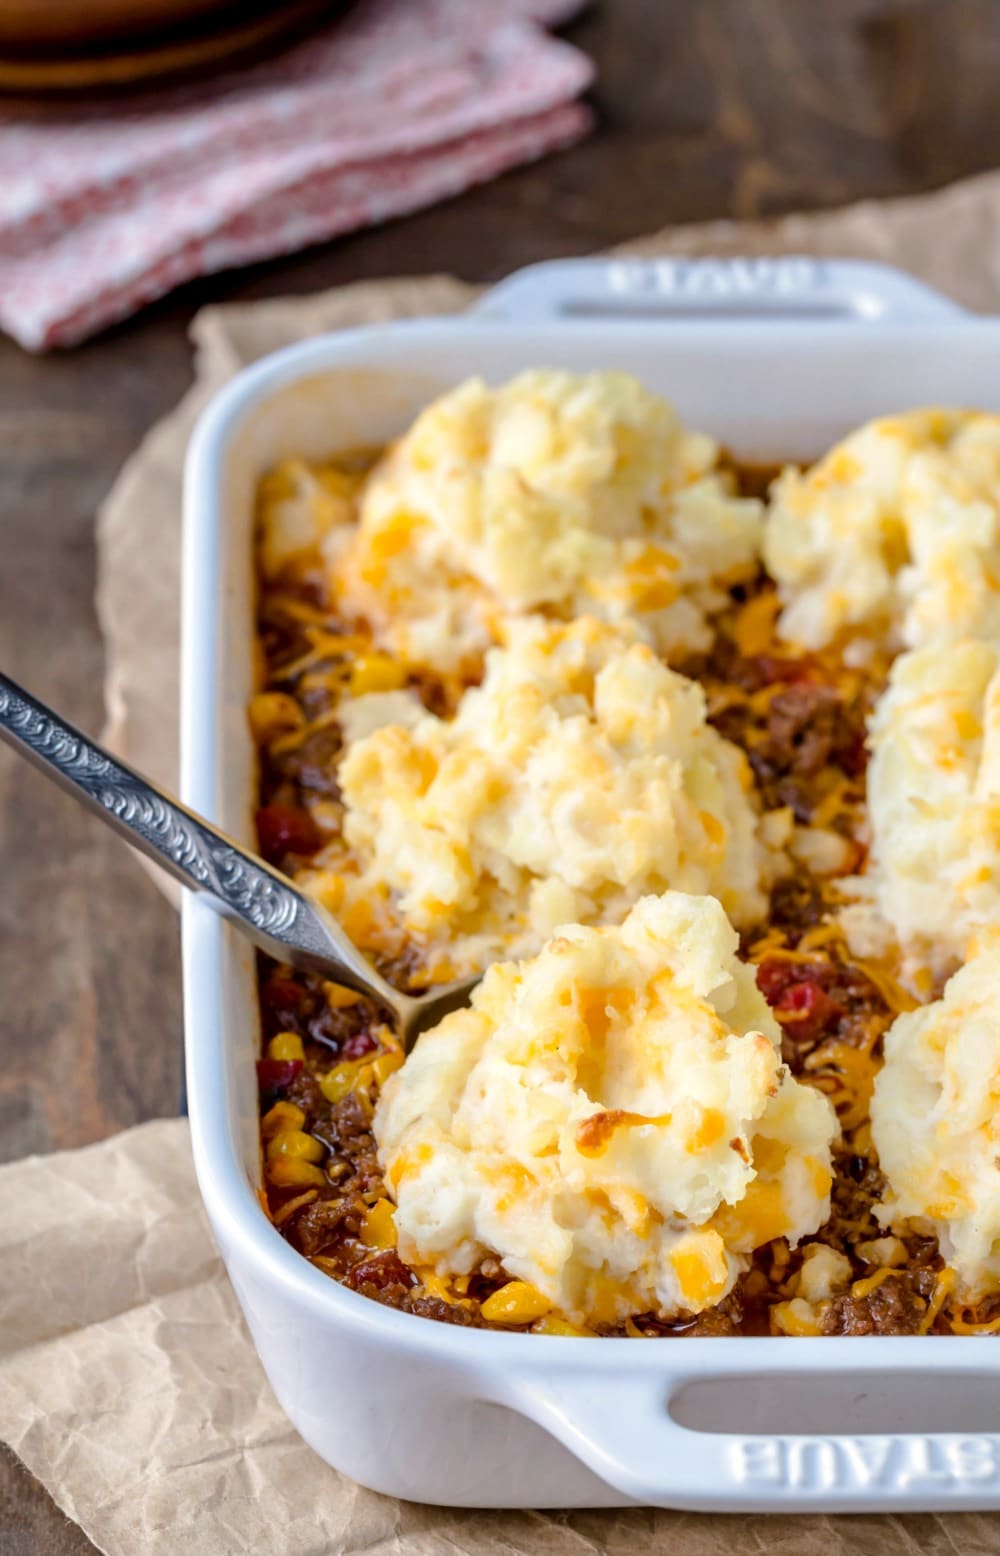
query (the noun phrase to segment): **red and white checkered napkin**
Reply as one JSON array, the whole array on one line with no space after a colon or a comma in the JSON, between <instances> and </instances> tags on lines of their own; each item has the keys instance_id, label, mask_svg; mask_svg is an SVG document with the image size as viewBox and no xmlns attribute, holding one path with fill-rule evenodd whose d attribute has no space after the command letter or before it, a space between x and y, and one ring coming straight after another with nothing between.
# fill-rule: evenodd
<instances>
[{"instance_id":1,"label":"red and white checkered napkin","mask_svg":"<svg viewBox=\"0 0 1000 1556\"><path fill-rule=\"evenodd\" d=\"M206 84L173 88L141 99L49 111L32 119L0 114L0 327L32 351L76 343L194 276L284 253L431 203L582 137L590 125L589 109L576 100L593 76L589 59L542 30L578 10L578 0L362 0L337 24L278 58Z\"/></svg>"}]
</instances>

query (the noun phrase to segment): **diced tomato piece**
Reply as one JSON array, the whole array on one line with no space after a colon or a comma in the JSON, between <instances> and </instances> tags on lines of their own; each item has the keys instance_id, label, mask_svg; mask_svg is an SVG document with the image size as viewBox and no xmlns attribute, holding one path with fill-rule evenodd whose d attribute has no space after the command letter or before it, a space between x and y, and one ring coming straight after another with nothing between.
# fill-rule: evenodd
<instances>
[{"instance_id":1,"label":"diced tomato piece","mask_svg":"<svg viewBox=\"0 0 1000 1556\"><path fill-rule=\"evenodd\" d=\"M259 1090L263 1096L271 1096L275 1093L279 1094L290 1085L302 1070L303 1060L282 1060L265 1058L257 1061L257 1074Z\"/></svg>"},{"instance_id":2,"label":"diced tomato piece","mask_svg":"<svg viewBox=\"0 0 1000 1556\"><path fill-rule=\"evenodd\" d=\"M802 978L802 965L779 957L770 959L766 959L757 966L756 975L758 987L771 1007L777 1004L788 987Z\"/></svg>"},{"instance_id":3,"label":"diced tomato piece","mask_svg":"<svg viewBox=\"0 0 1000 1556\"><path fill-rule=\"evenodd\" d=\"M303 809L291 806L273 804L257 810L256 821L260 852L269 862L278 863L287 854L310 855L318 849L322 841L322 835L309 813Z\"/></svg>"},{"instance_id":4,"label":"diced tomato piece","mask_svg":"<svg viewBox=\"0 0 1000 1556\"><path fill-rule=\"evenodd\" d=\"M790 1028L790 1035L805 1040L815 1039L820 1033L833 1027L845 1014L844 1007L830 997L816 982L800 981L791 984L784 992L774 1010L778 1021Z\"/></svg>"},{"instance_id":5,"label":"diced tomato piece","mask_svg":"<svg viewBox=\"0 0 1000 1556\"><path fill-rule=\"evenodd\" d=\"M778 1003L786 990L798 983L815 985L822 990L833 974L834 969L827 961L804 962L791 958L776 956L766 959L757 966L757 981L758 987L772 1006Z\"/></svg>"},{"instance_id":6,"label":"diced tomato piece","mask_svg":"<svg viewBox=\"0 0 1000 1556\"><path fill-rule=\"evenodd\" d=\"M376 1049L377 1043L371 1032L366 1027L351 1035L344 1041L339 1050L339 1058L346 1060L354 1060L360 1058Z\"/></svg>"}]
</instances>

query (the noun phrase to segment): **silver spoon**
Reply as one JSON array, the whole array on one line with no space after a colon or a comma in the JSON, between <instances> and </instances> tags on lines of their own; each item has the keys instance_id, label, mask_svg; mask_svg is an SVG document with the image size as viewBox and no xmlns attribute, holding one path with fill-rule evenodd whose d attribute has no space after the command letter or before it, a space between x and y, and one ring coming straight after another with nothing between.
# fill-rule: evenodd
<instances>
[{"instance_id":1,"label":"silver spoon","mask_svg":"<svg viewBox=\"0 0 1000 1556\"><path fill-rule=\"evenodd\" d=\"M292 881L105 750L0 673L0 737L99 816L128 841L190 889L206 894L212 905L269 955L299 968L318 973L371 998L391 1013L404 1051L408 1052L419 1034L450 1011L466 1004L481 974L416 997L399 992L386 981L352 943L330 913Z\"/></svg>"}]
</instances>

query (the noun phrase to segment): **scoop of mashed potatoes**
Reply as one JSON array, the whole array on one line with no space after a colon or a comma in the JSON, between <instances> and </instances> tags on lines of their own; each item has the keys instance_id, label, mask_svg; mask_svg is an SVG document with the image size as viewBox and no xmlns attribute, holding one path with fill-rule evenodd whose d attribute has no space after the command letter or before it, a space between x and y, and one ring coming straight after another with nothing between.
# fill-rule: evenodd
<instances>
[{"instance_id":1,"label":"scoop of mashed potatoes","mask_svg":"<svg viewBox=\"0 0 1000 1556\"><path fill-rule=\"evenodd\" d=\"M370 478L361 497L359 527L345 550L338 534L331 568L340 602L370 620L383 644L408 663L448 672L476 666L504 616L542 609L564 618L589 612L610 620L639 621L648 640L663 652L702 650L710 645L706 614L724 604L727 586L754 573L760 546L760 503L736 496L719 468L719 450L711 438L685 430L672 407L625 373L524 372L497 390L471 379L429 406Z\"/></svg>"},{"instance_id":2,"label":"scoop of mashed potatoes","mask_svg":"<svg viewBox=\"0 0 1000 1556\"><path fill-rule=\"evenodd\" d=\"M782 637L813 651L835 642L845 644L859 661L874 648L911 648L967 635L1000 641L1000 415L929 408L872 422L847 437L806 473L788 470L775 486L765 528L764 555L767 568L778 583L785 608L778 624Z\"/></svg>"},{"instance_id":3,"label":"scoop of mashed potatoes","mask_svg":"<svg viewBox=\"0 0 1000 1556\"><path fill-rule=\"evenodd\" d=\"M795 1241L816 1230L829 1215L830 1147L837 1125L832 1109L820 1092L795 1081L781 1062L778 1027L756 986L753 969L736 959L737 937L716 899L672 892L641 900L618 928L563 927L533 961L491 966L467 1010L454 1013L420 1039L401 1071L387 1080L375 1114L375 1133L395 1211L400 1257L440 1276L469 1274L488 1253L574 1324L615 1323L637 1313L694 1313L717 1304L731 1289L754 1248L780 1235Z\"/></svg>"},{"instance_id":4,"label":"scoop of mashed potatoes","mask_svg":"<svg viewBox=\"0 0 1000 1556\"><path fill-rule=\"evenodd\" d=\"M936 1234L944 1259L959 1277L958 1295L972 1302L1000 1288L1000 940L995 932L984 937L969 961L952 977L939 1001L898 1016L885 1039L885 1063L877 1079L871 1111L873 1137L889 1187L878 1217L894 1229Z\"/></svg>"},{"instance_id":5,"label":"scoop of mashed potatoes","mask_svg":"<svg viewBox=\"0 0 1000 1556\"><path fill-rule=\"evenodd\" d=\"M745 755L707 724L704 694L697 684L668 669L647 646L587 617L568 625L531 618L511 623L507 645L489 651L483 685L465 692L452 719L426 715L411 727L386 726L349 746L338 774L345 808L344 837L361 871L354 889L364 894L389 887L410 934L450 943L455 966L481 966L499 954L528 954L562 922L618 922L641 895L670 888L715 894L740 926L759 921L766 908L763 886L771 862L759 839L751 776Z\"/></svg>"},{"instance_id":6,"label":"scoop of mashed potatoes","mask_svg":"<svg viewBox=\"0 0 1000 1556\"><path fill-rule=\"evenodd\" d=\"M968 639L948 645L904 653L894 664L888 689L877 703L871 726L872 759L866 779L872 843L870 874L877 908L913 966L926 965L939 976L964 958L971 934L991 924L1000 924L1000 647Z\"/></svg>"},{"instance_id":7,"label":"scoop of mashed potatoes","mask_svg":"<svg viewBox=\"0 0 1000 1556\"><path fill-rule=\"evenodd\" d=\"M263 577L271 582L292 568L317 568L322 552L333 549L333 536L342 545L354 520L355 500L361 477L330 464L309 464L304 459L290 458L280 462L261 479L257 496L257 555Z\"/></svg>"}]
</instances>

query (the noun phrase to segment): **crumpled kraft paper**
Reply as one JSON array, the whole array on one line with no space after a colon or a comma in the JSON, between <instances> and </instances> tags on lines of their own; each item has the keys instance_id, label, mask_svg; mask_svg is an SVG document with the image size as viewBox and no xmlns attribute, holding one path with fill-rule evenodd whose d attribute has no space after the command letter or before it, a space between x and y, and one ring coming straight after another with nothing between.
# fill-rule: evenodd
<instances>
[{"instance_id":1,"label":"crumpled kraft paper","mask_svg":"<svg viewBox=\"0 0 1000 1556\"><path fill-rule=\"evenodd\" d=\"M474 1512L404 1504L362 1489L330 1469L298 1438L269 1390L212 1240L198 1196L185 1120L151 1122L87 1149L25 1160L0 1168L0 1433L64 1509L109 1556L475 1556L839 1556L973 1556L1000 1551L1000 1519L989 1515L820 1517L695 1515L643 1509L569 1512Z\"/></svg>"},{"instance_id":2,"label":"crumpled kraft paper","mask_svg":"<svg viewBox=\"0 0 1000 1556\"><path fill-rule=\"evenodd\" d=\"M195 1185L184 1120L151 1123L86 1150L11 1164L0 1175L0 1432L66 1511L112 1556L228 1556L235 1552L329 1556L644 1556L655 1551L697 1556L846 1556L949 1556L1000 1552L1000 1518L987 1515L827 1518L697 1516L662 1512L480 1513L421 1508L370 1494L336 1476L296 1437L270 1394L208 1232ZM107 641L109 737L120 753L168 785L175 784L181 473L184 448L198 411L215 389L249 360L318 331L396 317L461 311L477 291L447 276L360 284L315 297L206 310L196 321L197 382L174 414L153 430L123 472L99 519L99 608ZM640 254L808 253L876 258L908 269L975 310L1000 310L1000 174L992 173L929 196L745 226L725 222L674 230L625 247Z\"/></svg>"}]
</instances>

